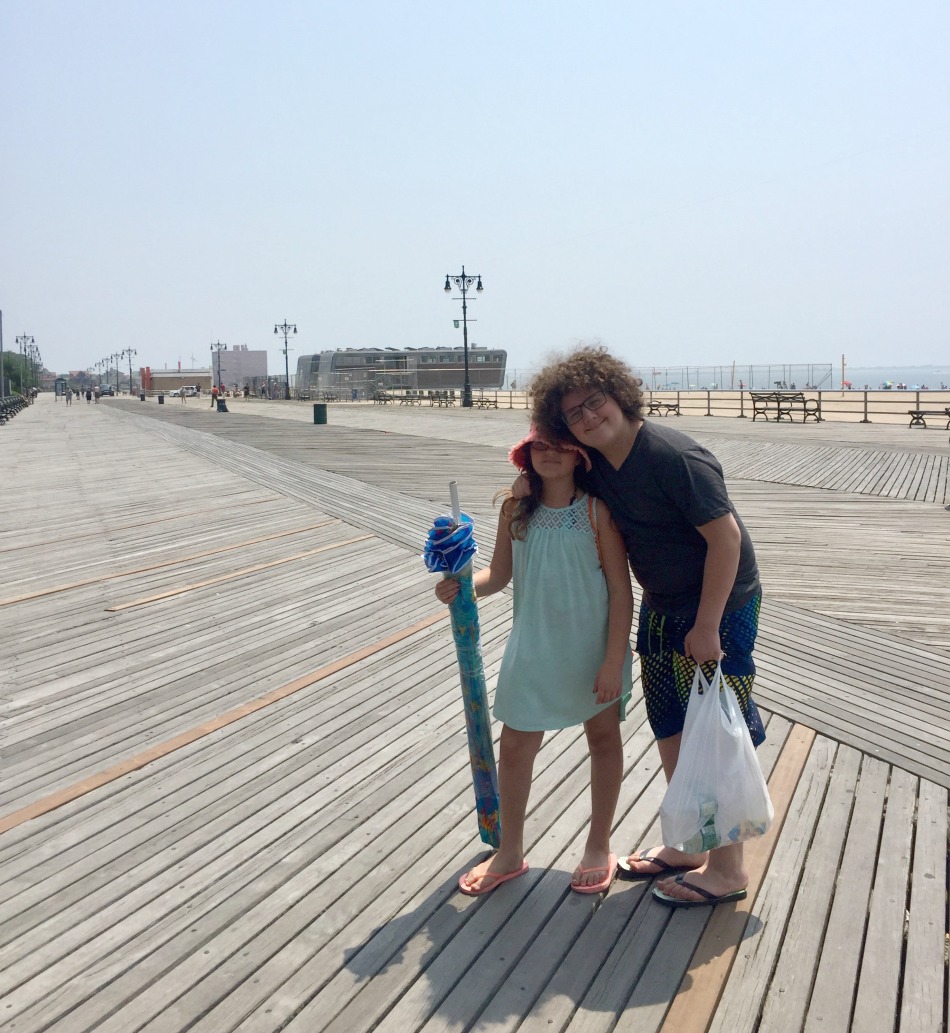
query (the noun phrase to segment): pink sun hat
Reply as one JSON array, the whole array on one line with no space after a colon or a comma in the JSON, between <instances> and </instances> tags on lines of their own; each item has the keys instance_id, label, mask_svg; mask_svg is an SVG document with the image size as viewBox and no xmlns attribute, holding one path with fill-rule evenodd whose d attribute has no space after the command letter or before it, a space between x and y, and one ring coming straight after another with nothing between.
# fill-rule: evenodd
<instances>
[{"instance_id":1,"label":"pink sun hat","mask_svg":"<svg viewBox=\"0 0 950 1033\"><path fill-rule=\"evenodd\" d=\"M527 435L509 450L508 460L521 471L526 472L530 466L529 456L531 442L540 441L564 451L572 451L578 453L584 461L586 471L590 472L592 465L588 454L586 450L573 442L565 441L552 442L543 437L533 425Z\"/></svg>"}]
</instances>

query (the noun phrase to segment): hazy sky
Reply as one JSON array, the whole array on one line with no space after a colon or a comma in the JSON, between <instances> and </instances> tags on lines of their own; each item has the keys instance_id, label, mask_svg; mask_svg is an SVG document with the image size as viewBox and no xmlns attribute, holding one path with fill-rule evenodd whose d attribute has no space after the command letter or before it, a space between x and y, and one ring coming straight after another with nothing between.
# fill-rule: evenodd
<instances>
[{"instance_id":1,"label":"hazy sky","mask_svg":"<svg viewBox=\"0 0 950 1033\"><path fill-rule=\"evenodd\" d=\"M0 5L0 124L4 149L0 198L0 300L6 349L24 332L32 334L49 369L77 369L130 346L139 365L209 364L211 340L269 349L271 372L284 369L273 325L286 319L298 325L292 356L332 347L461 345L460 304L442 293L446 273L481 273L485 289L471 309L470 342L509 350L509 369L537 366L549 350L596 337L637 365L753 362L881 364L945 363L950 352L950 10L946 0L836 0L681 2L488 0L456 6L407 1L5 0Z\"/></svg>"}]
</instances>

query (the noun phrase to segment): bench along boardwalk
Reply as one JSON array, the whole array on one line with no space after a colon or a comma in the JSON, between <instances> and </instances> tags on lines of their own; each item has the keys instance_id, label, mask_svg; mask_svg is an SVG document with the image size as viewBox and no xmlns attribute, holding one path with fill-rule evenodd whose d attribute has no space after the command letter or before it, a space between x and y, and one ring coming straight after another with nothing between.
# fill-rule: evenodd
<instances>
[{"instance_id":1,"label":"bench along boardwalk","mask_svg":"<svg viewBox=\"0 0 950 1033\"><path fill-rule=\"evenodd\" d=\"M616 883L603 898L583 899L567 889L589 812L584 735L572 729L549 736L539 756L527 827L530 874L480 899L457 894L456 879L480 855L451 633L418 554L432 515L447 508L447 480L457 477L486 562L492 550L492 491L511 480L505 453L524 428L524 413L368 405L331 407L328 425L313 426L309 405L233 402L230 412L114 399L70 409L43 398L3 429L18 492L0 497L5 533L0 549L3 752L0 802L0 1031L398 1031L471 1029L701 1031L877 1030L936 1033L946 1027L947 790L950 785L950 605L941 572L949 567L945 456L904 428L838 428L683 418L680 425L717 451L759 550L767 594L757 655L769 739L759 752L777 809L775 828L750 847L750 898L715 911L672 912L651 900L648 884ZM625 774L613 845L622 851L658 842L657 810L664 788L641 701L624 722ZM484 663L491 688L511 622L509 595L481 604Z\"/></svg>"},{"instance_id":2,"label":"bench along boardwalk","mask_svg":"<svg viewBox=\"0 0 950 1033\"><path fill-rule=\"evenodd\" d=\"M767 420L773 417L776 422L786 419L793 421L794 414L801 413L803 423L810 419L818 422L822 422L820 398L806 397L803 392L787 391L773 391L769 392L749 391L753 409L753 422L761 415Z\"/></svg>"}]
</instances>

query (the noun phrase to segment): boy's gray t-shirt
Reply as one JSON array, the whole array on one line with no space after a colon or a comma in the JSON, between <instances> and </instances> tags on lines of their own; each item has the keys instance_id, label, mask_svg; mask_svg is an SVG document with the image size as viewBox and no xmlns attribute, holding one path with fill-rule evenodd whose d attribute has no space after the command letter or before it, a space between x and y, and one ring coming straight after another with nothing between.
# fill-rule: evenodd
<instances>
[{"instance_id":1,"label":"boy's gray t-shirt","mask_svg":"<svg viewBox=\"0 0 950 1033\"><path fill-rule=\"evenodd\" d=\"M644 420L630 453L618 471L600 454L592 450L591 486L594 493L606 501L626 543L630 564L648 605L661 613L679 617L694 617L699 605L707 546L697 527L732 512L741 531L740 559L736 580L724 611L728 613L740 608L761 590L752 542L727 493L721 466L712 453L684 434L664 424Z\"/></svg>"}]
</instances>

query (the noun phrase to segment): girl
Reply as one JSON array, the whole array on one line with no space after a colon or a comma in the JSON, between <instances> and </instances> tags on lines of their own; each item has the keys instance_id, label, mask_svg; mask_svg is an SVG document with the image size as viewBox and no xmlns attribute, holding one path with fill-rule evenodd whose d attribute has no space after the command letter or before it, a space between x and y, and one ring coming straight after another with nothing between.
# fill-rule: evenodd
<instances>
[{"instance_id":1,"label":"girl","mask_svg":"<svg viewBox=\"0 0 950 1033\"><path fill-rule=\"evenodd\" d=\"M470 895L484 894L529 870L524 855L523 831L534 761L546 731L584 723L591 760L592 817L584 855L572 876L571 889L581 893L600 893L608 888L616 872L617 857L609 851L609 839L622 776L622 745L619 726L631 688L631 651L632 595L623 542L606 506L585 493L574 477L590 470L590 458L577 444L553 444L533 430L509 452L509 459L524 474L529 494L517 501L509 494L501 508L495 547L490 567L475 573L474 586L479 599L500 591L514 578L514 620L497 681L493 715L503 722L499 762L501 844L495 854L459 879L460 891ZM436 587L437 598L449 604L458 593L458 581L444 578Z\"/></svg>"}]
</instances>

